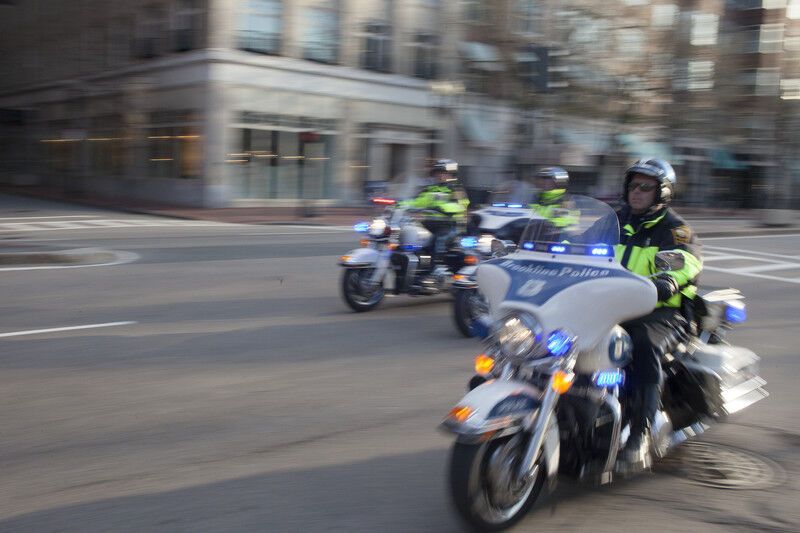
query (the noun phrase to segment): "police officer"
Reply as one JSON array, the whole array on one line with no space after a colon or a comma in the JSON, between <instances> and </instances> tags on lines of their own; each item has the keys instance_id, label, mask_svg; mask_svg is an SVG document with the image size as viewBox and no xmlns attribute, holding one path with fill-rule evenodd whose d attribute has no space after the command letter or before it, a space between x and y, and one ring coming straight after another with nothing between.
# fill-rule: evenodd
<instances>
[{"instance_id":1,"label":"police officer","mask_svg":"<svg viewBox=\"0 0 800 533\"><path fill-rule=\"evenodd\" d=\"M629 383L633 394L628 403L631 413L631 435L621 455L620 467L630 471L649 467L651 461L650 446L650 430L660 402L661 373L660 357L686 337L690 314L691 303L697 291L697 279L703 266L699 246L691 227L668 206L673 196L676 176L672 166L664 160L653 158L639 160L626 170L624 181L624 206L617 212L621 230L621 244L616 246L615 255L622 265L632 272L651 278L657 290L658 302L656 309L650 314L622 325L631 336L633 343L633 360ZM667 271L660 271L656 266L656 254L662 251L673 251L675 259Z\"/></svg>"},{"instance_id":2,"label":"police officer","mask_svg":"<svg viewBox=\"0 0 800 533\"><path fill-rule=\"evenodd\" d=\"M567 191L569 183L569 174L562 167L543 167L538 170L534 176L534 183L539 192L536 201L529 206L535 214L549 221L555 226L562 229L575 223L579 214L575 211Z\"/></svg>"},{"instance_id":3,"label":"police officer","mask_svg":"<svg viewBox=\"0 0 800 533\"><path fill-rule=\"evenodd\" d=\"M413 200L405 202L401 205L409 206L413 208L426 210L429 215L423 223L434 235L434 256L442 256L447 240L457 232L458 226L465 222L469 201L464 190L457 181L456 176L458 165L455 161L448 159L440 159L433 164L430 171L430 175L432 183L422 189Z\"/></svg>"}]
</instances>

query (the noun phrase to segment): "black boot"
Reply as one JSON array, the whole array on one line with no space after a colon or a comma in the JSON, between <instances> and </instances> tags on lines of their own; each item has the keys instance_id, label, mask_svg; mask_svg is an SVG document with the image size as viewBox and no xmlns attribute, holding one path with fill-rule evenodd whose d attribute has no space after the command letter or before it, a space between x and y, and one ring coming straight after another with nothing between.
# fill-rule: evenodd
<instances>
[{"instance_id":1,"label":"black boot","mask_svg":"<svg viewBox=\"0 0 800 533\"><path fill-rule=\"evenodd\" d=\"M652 463L652 438L651 431L660 400L660 388L658 384L645 384L639 392L634 412L632 418L631 433L619 457L619 469L624 473L629 474L651 468Z\"/></svg>"}]
</instances>

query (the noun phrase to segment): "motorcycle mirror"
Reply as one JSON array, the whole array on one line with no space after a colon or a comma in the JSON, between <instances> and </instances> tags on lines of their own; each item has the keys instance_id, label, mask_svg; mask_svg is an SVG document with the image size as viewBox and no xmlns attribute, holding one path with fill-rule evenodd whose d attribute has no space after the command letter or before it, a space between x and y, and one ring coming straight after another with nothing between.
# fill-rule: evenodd
<instances>
[{"instance_id":1,"label":"motorcycle mirror","mask_svg":"<svg viewBox=\"0 0 800 533\"><path fill-rule=\"evenodd\" d=\"M498 257L506 255L509 253L507 249L506 244L502 241L498 239L492 239L491 244L491 254Z\"/></svg>"},{"instance_id":2,"label":"motorcycle mirror","mask_svg":"<svg viewBox=\"0 0 800 533\"><path fill-rule=\"evenodd\" d=\"M670 251L663 251L657 253L655 257L655 266L658 271L670 271L679 270L683 268L685 264L684 256L680 252Z\"/></svg>"}]
</instances>

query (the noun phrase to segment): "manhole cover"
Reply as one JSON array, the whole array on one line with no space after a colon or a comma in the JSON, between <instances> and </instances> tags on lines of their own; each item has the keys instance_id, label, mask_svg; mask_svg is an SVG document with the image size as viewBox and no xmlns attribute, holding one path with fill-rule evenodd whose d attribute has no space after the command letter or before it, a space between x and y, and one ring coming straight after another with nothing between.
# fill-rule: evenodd
<instances>
[{"instance_id":1,"label":"manhole cover","mask_svg":"<svg viewBox=\"0 0 800 533\"><path fill-rule=\"evenodd\" d=\"M699 484L722 489L758 489L781 484L784 479L784 471L777 463L752 452L714 443L690 441L683 444L659 464L658 470L684 477Z\"/></svg>"}]
</instances>

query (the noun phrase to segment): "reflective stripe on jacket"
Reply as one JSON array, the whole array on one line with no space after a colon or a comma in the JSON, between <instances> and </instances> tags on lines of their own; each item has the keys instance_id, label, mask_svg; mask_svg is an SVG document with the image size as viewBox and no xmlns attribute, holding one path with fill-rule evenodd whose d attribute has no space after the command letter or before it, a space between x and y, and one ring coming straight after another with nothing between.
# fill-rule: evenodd
<instances>
[{"instance_id":1,"label":"reflective stripe on jacket","mask_svg":"<svg viewBox=\"0 0 800 533\"><path fill-rule=\"evenodd\" d=\"M621 244L615 246L615 257L626 269L643 276L649 276L658 272L655 266L655 255L661 251L676 251L684 256L683 269L664 272L675 280L680 291L667 300L658 303L657 307L680 308L683 297L693 299L697 291L697 279L702 269L702 261L700 246L688 224L672 210L666 207L643 219L635 229L630 223L630 210L627 206L618 212L618 216L621 228Z\"/></svg>"},{"instance_id":2,"label":"reflective stripe on jacket","mask_svg":"<svg viewBox=\"0 0 800 533\"><path fill-rule=\"evenodd\" d=\"M401 202L401 205L419 209L430 209L439 211L443 217L459 218L465 216L469 202L465 195L459 188L453 189L447 186L441 185L430 185L422 190L414 199Z\"/></svg>"}]
</instances>

